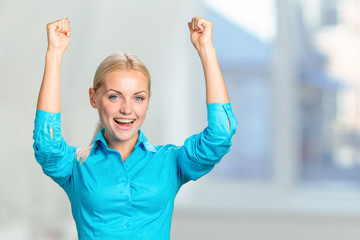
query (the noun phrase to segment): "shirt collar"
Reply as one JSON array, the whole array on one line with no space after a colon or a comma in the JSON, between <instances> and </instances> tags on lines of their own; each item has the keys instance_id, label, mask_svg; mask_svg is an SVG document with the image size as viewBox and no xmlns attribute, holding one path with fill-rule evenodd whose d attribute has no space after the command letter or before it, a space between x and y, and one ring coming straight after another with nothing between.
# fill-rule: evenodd
<instances>
[{"instance_id":1,"label":"shirt collar","mask_svg":"<svg viewBox=\"0 0 360 240\"><path fill-rule=\"evenodd\" d=\"M140 128L138 132L139 136L138 141L136 145L137 147L137 145L141 145L148 151L152 152L156 152L156 150L155 146L150 143L147 139L145 135L141 129Z\"/></svg>"},{"instance_id":2,"label":"shirt collar","mask_svg":"<svg viewBox=\"0 0 360 240\"><path fill-rule=\"evenodd\" d=\"M138 130L139 137L137 142L135 146L135 148L138 146L142 147L144 150L152 152L156 152L156 150L155 146L150 143L149 142L141 129ZM98 133L94 141L92 149L93 147L94 151L96 147L97 148L100 142L107 148L108 146L106 141L104 137L104 130L106 129L102 128Z\"/></svg>"},{"instance_id":3,"label":"shirt collar","mask_svg":"<svg viewBox=\"0 0 360 240\"><path fill-rule=\"evenodd\" d=\"M103 133L104 135L104 128L100 130L94 140L93 147L93 149L97 147L98 146L100 142L105 146L107 147L107 143L105 139Z\"/></svg>"}]
</instances>

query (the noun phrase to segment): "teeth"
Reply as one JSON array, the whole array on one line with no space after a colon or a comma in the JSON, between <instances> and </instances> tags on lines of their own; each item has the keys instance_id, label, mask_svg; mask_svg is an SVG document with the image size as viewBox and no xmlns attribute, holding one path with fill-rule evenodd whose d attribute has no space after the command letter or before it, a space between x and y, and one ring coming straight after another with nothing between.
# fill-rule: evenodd
<instances>
[{"instance_id":1,"label":"teeth","mask_svg":"<svg viewBox=\"0 0 360 240\"><path fill-rule=\"evenodd\" d=\"M133 119L115 119L116 122L121 123L130 123L134 121Z\"/></svg>"}]
</instances>

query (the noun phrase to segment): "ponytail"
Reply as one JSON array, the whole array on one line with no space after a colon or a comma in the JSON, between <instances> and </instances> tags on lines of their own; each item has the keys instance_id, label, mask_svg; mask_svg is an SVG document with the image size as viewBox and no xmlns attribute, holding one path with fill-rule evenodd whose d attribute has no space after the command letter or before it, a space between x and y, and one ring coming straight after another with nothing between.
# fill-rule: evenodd
<instances>
[{"instance_id":1,"label":"ponytail","mask_svg":"<svg viewBox=\"0 0 360 240\"><path fill-rule=\"evenodd\" d=\"M91 151L93 144L98 133L103 127L102 123L99 121L96 127L96 129L93 136L89 146L86 148L78 148L75 153L76 160L77 159L80 163L81 164L85 162L85 161L88 157Z\"/></svg>"}]
</instances>

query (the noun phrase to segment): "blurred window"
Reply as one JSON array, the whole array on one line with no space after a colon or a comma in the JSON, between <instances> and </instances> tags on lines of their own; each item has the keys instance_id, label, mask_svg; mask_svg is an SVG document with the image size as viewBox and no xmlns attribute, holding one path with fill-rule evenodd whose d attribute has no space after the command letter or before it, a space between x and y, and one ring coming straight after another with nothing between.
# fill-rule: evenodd
<instances>
[{"instance_id":1,"label":"blurred window","mask_svg":"<svg viewBox=\"0 0 360 240\"><path fill-rule=\"evenodd\" d=\"M320 10L319 8L321 15L321 22L323 27L332 26L337 25L339 20L338 15L339 7L338 0L322 0L321 3Z\"/></svg>"},{"instance_id":2,"label":"blurred window","mask_svg":"<svg viewBox=\"0 0 360 240\"><path fill-rule=\"evenodd\" d=\"M360 73L358 64L360 60L360 26L358 22L359 2L355 0L344 1L328 0L323 0L314 9L314 0L302 1L303 17L311 18L307 12L312 11L312 17L304 27L304 33L310 47L306 49L308 56L311 60L311 64L306 64L307 60L305 55L302 56L302 70L300 78L301 102L301 147L301 179L309 181L315 181L359 183L360 177L360 110L359 86ZM322 24L315 25L318 18ZM340 25L339 18L342 20Z\"/></svg>"},{"instance_id":3,"label":"blurred window","mask_svg":"<svg viewBox=\"0 0 360 240\"><path fill-rule=\"evenodd\" d=\"M214 22L214 44L216 49L223 75L225 79L231 100L232 107L239 124L236 133L233 138L233 145L230 151L215 169L212 176L227 179L248 179L261 180L271 178L271 145L272 133L271 122L272 116L271 107L271 80L272 74L271 63L273 48L272 42L275 32L274 0L234 1L214 1L208 0L207 17Z\"/></svg>"},{"instance_id":4,"label":"blurred window","mask_svg":"<svg viewBox=\"0 0 360 240\"><path fill-rule=\"evenodd\" d=\"M279 150L273 147L283 145L276 136L279 129L275 131L273 126L280 126L272 121L294 121L293 125L296 129L289 136L296 145L290 158L285 160L291 162L294 178L311 182L319 181L330 183L336 182L357 183L360 179L360 71L358 66L360 53L360 28L359 19L360 3L356 0L341 1L335 0L297 0L293 4L292 14L284 15L288 9L282 11L282 22L275 23L279 17L276 12L287 1L263 0L244 1L218 0L207 0L207 17L214 21L214 42L223 74L229 91L233 109L239 123L231 150L214 170L212 176L223 179L268 180L277 178L276 174L287 174L280 171L289 171L289 168L278 166ZM289 101L288 96L283 96L274 82L273 76L279 76L284 69L273 67L279 53L274 51L277 43L282 55L288 57L289 66L293 66L293 78L286 80L294 82L295 94L293 101L296 117L280 119L275 110L274 94L284 102ZM288 39L285 44L276 37L281 36ZM286 26L280 30L276 30L279 25ZM292 29L288 33L285 29ZM275 173L274 169L281 170ZM290 49L285 45L290 44Z\"/></svg>"}]
</instances>

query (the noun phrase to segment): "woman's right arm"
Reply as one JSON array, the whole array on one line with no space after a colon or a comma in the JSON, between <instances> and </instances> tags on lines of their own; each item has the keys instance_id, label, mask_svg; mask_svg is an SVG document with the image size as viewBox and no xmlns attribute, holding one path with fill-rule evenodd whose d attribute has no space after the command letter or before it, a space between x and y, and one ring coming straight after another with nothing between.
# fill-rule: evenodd
<instances>
[{"instance_id":1,"label":"woman's right arm","mask_svg":"<svg viewBox=\"0 0 360 240\"><path fill-rule=\"evenodd\" d=\"M71 174L72 170L75 149L69 146L62 137L61 133L60 114L61 107L60 102L60 75L62 58L70 40L70 26L68 18L47 24L48 46L46 56L45 69L38 99L35 121L34 135L33 133L34 145L33 144L36 159L41 166L45 174L50 177L61 186L64 187Z\"/></svg>"},{"instance_id":2,"label":"woman's right arm","mask_svg":"<svg viewBox=\"0 0 360 240\"><path fill-rule=\"evenodd\" d=\"M60 95L61 95L60 87L61 85L60 80L61 64L64 53L68 46L70 41L70 23L68 18L54 22L50 23L47 26L48 46L45 63L45 68L42 82L38 98L37 109L53 113L57 113L61 111Z\"/></svg>"}]
</instances>

